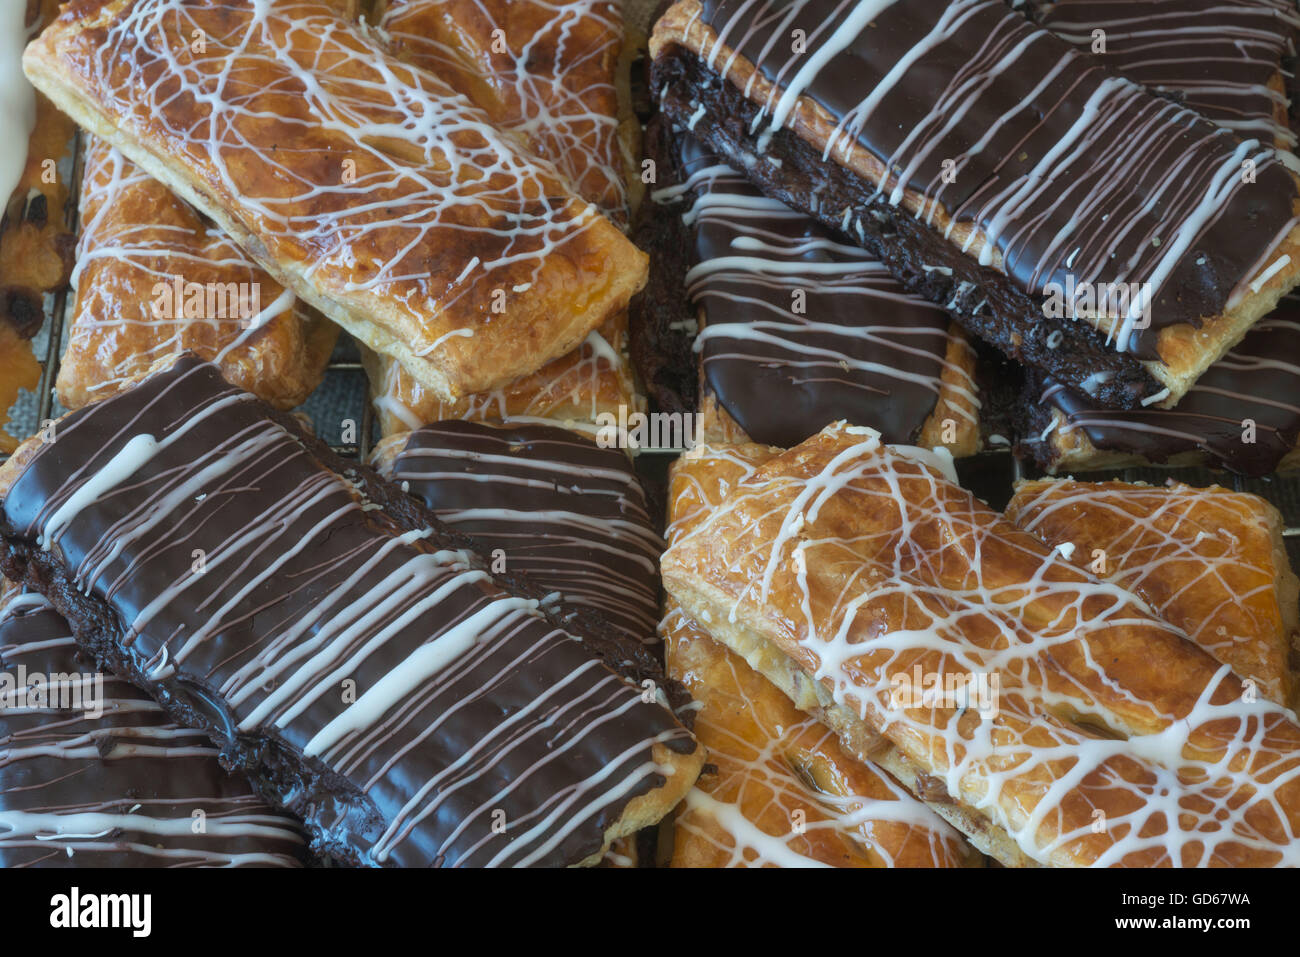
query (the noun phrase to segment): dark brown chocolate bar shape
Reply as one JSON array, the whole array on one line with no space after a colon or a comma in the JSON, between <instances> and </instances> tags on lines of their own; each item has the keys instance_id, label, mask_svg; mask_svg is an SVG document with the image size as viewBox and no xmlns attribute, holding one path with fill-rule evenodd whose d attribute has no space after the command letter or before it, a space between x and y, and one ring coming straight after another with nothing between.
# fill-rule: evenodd
<instances>
[{"instance_id":1,"label":"dark brown chocolate bar shape","mask_svg":"<svg viewBox=\"0 0 1300 957\"><path fill-rule=\"evenodd\" d=\"M1233 351L1210 367L1174 410L1107 410L1050 378L1028 382L1022 408L1024 426L1019 447L1047 470L1149 463L1191 464L1192 458L1251 477L1273 473L1300 444L1300 296L1288 296L1273 314L1257 323ZM1078 431L1087 439L1081 446L1069 434Z\"/></svg>"},{"instance_id":2,"label":"dark brown chocolate bar shape","mask_svg":"<svg viewBox=\"0 0 1300 957\"><path fill-rule=\"evenodd\" d=\"M1292 149L1298 140L1286 121L1284 62L1292 56L1300 19L1294 0L1060 0L1041 4L1040 24L1061 38L1098 56L1106 66L1157 93L1175 95L1190 108L1235 134Z\"/></svg>"},{"instance_id":3,"label":"dark brown chocolate bar shape","mask_svg":"<svg viewBox=\"0 0 1300 957\"><path fill-rule=\"evenodd\" d=\"M546 589L559 593L564 603L588 607L636 641L653 642L658 618L658 559L665 547L650 518L643 489L625 453L559 427L535 424L501 427L451 420L425 426L405 435L395 456L379 466L382 473L424 502L448 526L467 535L488 552L490 562L521 572Z\"/></svg>"},{"instance_id":4,"label":"dark brown chocolate bar shape","mask_svg":"<svg viewBox=\"0 0 1300 957\"><path fill-rule=\"evenodd\" d=\"M662 109L774 197L845 232L885 262L907 289L945 307L968 328L1008 354L1116 408L1174 399L1292 283L1296 265L1283 251L1294 241L1296 184L1269 144L1240 140L1166 98L1156 97L1036 25L998 0L679 0L654 30L654 84ZM1096 316L1096 306L1122 307L1114 320ZM878 173L842 165L848 152ZM1077 320L1054 313L1053 305L1077 308ZM813 102L825 120L795 108ZM753 92L759 79L772 93Z\"/></svg>"},{"instance_id":5,"label":"dark brown chocolate bar shape","mask_svg":"<svg viewBox=\"0 0 1300 957\"><path fill-rule=\"evenodd\" d=\"M971 416L966 428L977 429L978 392L968 370L948 360L954 334L948 314L928 301L908 295L878 259L813 219L766 196L680 127L672 132L668 146L675 154L657 165L678 182L664 183L651 196L658 216L679 216L684 240L651 251L656 260L676 255L688 257L683 293L691 306L668 311L703 316L694 345L701 361L705 388L754 442L791 448L840 418L877 429L889 443L913 444L939 401L946 371L963 400L959 411Z\"/></svg>"},{"instance_id":6,"label":"dark brown chocolate bar shape","mask_svg":"<svg viewBox=\"0 0 1300 957\"><path fill-rule=\"evenodd\" d=\"M660 817L699 771L695 742L657 697L606 667L594 651L540 614L538 599L509 593L414 500L361 466L348 471L292 420L224 382L215 368L187 356L126 391L58 419L52 442L29 442L1 470L6 573L40 589L71 622L79 642L103 662L148 691L177 720L210 733L232 766L247 772L264 794L304 819L317 850L344 863L410 866L562 865L588 861L617 830Z\"/></svg>"},{"instance_id":7,"label":"dark brown chocolate bar shape","mask_svg":"<svg viewBox=\"0 0 1300 957\"><path fill-rule=\"evenodd\" d=\"M202 733L173 724L157 704L121 678L98 671L78 649L67 621L38 593L10 593L0 608L0 867L296 867L304 863L307 840L299 824L267 805L244 779L223 771L215 748Z\"/></svg>"}]
</instances>

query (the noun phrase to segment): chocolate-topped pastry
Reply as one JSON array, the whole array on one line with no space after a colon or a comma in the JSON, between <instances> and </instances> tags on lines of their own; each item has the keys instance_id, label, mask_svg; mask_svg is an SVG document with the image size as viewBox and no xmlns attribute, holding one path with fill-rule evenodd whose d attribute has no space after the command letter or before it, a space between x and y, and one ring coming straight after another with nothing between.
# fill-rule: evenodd
<instances>
[{"instance_id":1,"label":"chocolate-topped pastry","mask_svg":"<svg viewBox=\"0 0 1300 957\"><path fill-rule=\"evenodd\" d=\"M1032 23L999 0L679 0L659 20L650 43L661 108L773 196L841 230L881 259L907 289L943 306L971 330L1010 355L1116 408L1176 403L1195 379L1300 279L1297 185L1270 145L1239 139L1167 98L1155 96Z\"/></svg>"},{"instance_id":2,"label":"chocolate-topped pastry","mask_svg":"<svg viewBox=\"0 0 1300 957\"><path fill-rule=\"evenodd\" d=\"M564 604L588 607L636 641L653 641L658 611L658 558L665 545L650 520L645 493L626 454L559 427L532 424L498 427L450 419L386 439L376 448L375 461L381 473L424 502L448 526L468 535L489 552L493 565L521 572L543 587L561 594Z\"/></svg>"},{"instance_id":3,"label":"chocolate-topped pastry","mask_svg":"<svg viewBox=\"0 0 1300 957\"><path fill-rule=\"evenodd\" d=\"M1174 466L1209 464L1254 477L1300 465L1300 296L1291 295L1268 317L1257 324L1231 353L1211 366L1174 410L1107 410L1051 378L1030 378L1022 402L1023 433L1018 448L1049 472L1111 468L1152 463Z\"/></svg>"},{"instance_id":4,"label":"chocolate-topped pastry","mask_svg":"<svg viewBox=\"0 0 1300 957\"><path fill-rule=\"evenodd\" d=\"M833 421L844 419L878 429L892 443L947 446L955 455L971 454L979 448L979 401L973 377L974 352L944 310L906 293L880 261L845 237L762 193L683 129L650 138L673 155L656 157L659 188L651 194L654 218L671 217L679 222L679 237L651 250L656 266L683 273L682 304L658 305L665 315L681 315L684 335L698 322L694 348L701 360L705 440L752 441L791 448ZM638 327L654 322L645 300L635 306ZM662 261L686 257L685 269Z\"/></svg>"},{"instance_id":5,"label":"chocolate-topped pastry","mask_svg":"<svg viewBox=\"0 0 1300 957\"><path fill-rule=\"evenodd\" d=\"M79 653L68 623L41 595L9 589L0 606L0 867L86 867L301 866L306 852L306 838L296 821L266 805L246 781L223 770L209 741L201 733L172 724L156 704L121 678L99 672Z\"/></svg>"},{"instance_id":6,"label":"chocolate-topped pastry","mask_svg":"<svg viewBox=\"0 0 1300 957\"><path fill-rule=\"evenodd\" d=\"M174 719L212 735L231 766L246 772L264 794L303 817L317 849L343 863L410 866L525 866L594 863L610 841L660 819L694 781L704 756L663 701L664 682L640 644L607 635L580 639L548 618L540 589L504 588L458 536L415 500L362 466L348 467L295 422L224 382L215 368L186 356L115 396L66 415L43 440L31 439L0 470L5 573L41 590L71 622L79 644L155 697Z\"/></svg>"},{"instance_id":7,"label":"chocolate-topped pastry","mask_svg":"<svg viewBox=\"0 0 1300 957\"><path fill-rule=\"evenodd\" d=\"M1298 140L1288 124L1284 60L1293 55L1300 15L1293 0L1059 0L1040 4L1039 23L1059 37L1096 54L1111 69L1159 93L1173 95L1205 117L1243 137L1249 137L1292 150Z\"/></svg>"}]
</instances>

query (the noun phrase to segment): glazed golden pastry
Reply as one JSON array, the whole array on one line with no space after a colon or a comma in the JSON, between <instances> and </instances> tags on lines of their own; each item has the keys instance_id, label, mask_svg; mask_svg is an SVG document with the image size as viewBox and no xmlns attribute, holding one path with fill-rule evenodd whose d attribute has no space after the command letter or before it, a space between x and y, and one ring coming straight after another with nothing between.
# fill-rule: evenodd
<instances>
[{"instance_id":1,"label":"glazed golden pastry","mask_svg":"<svg viewBox=\"0 0 1300 957\"><path fill-rule=\"evenodd\" d=\"M1167 622L1182 629L1192 640L1244 678L1253 679L1262 695L1287 706L1293 701L1294 684L1290 660L1298 628L1297 613L1300 585L1291 569L1282 536L1283 521L1276 509L1262 498L1217 487L1199 488L1178 484L1162 487L1116 482L1097 483L1046 480L1019 483L1005 513L1009 520L1056 548L1081 567L1136 594Z\"/></svg>"},{"instance_id":2,"label":"glazed golden pastry","mask_svg":"<svg viewBox=\"0 0 1300 957\"><path fill-rule=\"evenodd\" d=\"M497 133L489 118L432 75L405 65L320 0L264 4L248 0L93 0L70 7L26 50L24 68L35 83L84 127L104 138L211 218L276 279L376 351L396 357L424 386L449 399L500 386L577 347L592 329L620 311L645 279L645 257L590 205L573 194L553 169L527 156L513 136Z\"/></svg>"},{"instance_id":3,"label":"glazed golden pastry","mask_svg":"<svg viewBox=\"0 0 1300 957\"><path fill-rule=\"evenodd\" d=\"M436 74L486 111L498 128L517 134L535 154L552 162L581 195L621 226L628 218L627 157L619 135L621 106L617 86L623 30L619 5L602 0L565 0L559 3L468 0L386 0L378 20L391 50L403 60ZM447 402L388 355L364 354L382 434L389 435L446 419L525 421L544 419L578 426L595 422L600 414L643 408L627 359L627 315L622 311L591 332L579 348L528 375L485 392Z\"/></svg>"},{"instance_id":4,"label":"glazed golden pastry","mask_svg":"<svg viewBox=\"0 0 1300 957\"><path fill-rule=\"evenodd\" d=\"M725 867L729 866L946 867L972 863L975 856L960 835L883 771L850 755L828 727L796 709L781 691L713 637L669 598L661 629L670 677L680 680L698 703L694 729L717 771L698 780L675 819L674 867ZM758 445L697 447L674 463L670 492L670 542L686 535L705 518L731 488L780 450Z\"/></svg>"},{"instance_id":5,"label":"glazed golden pastry","mask_svg":"<svg viewBox=\"0 0 1300 957\"><path fill-rule=\"evenodd\" d=\"M113 390L146 371L156 360L189 351L217 363L226 379L283 410L299 406L321 381L339 329L257 267L224 233L203 220L199 213L101 139L90 137L86 152L80 201L82 233L78 249L77 293L70 334L56 384L61 404L73 410Z\"/></svg>"},{"instance_id":6,"label":"glazed golden pastry","mask_svg":"<svg viewBox=\"0 0 1300 957\"><path fill-rule=\"evenodd\" d=\"M894 747L879 762L918 795L946 798L984 820L971 842L1001 856L1009 846L1042 865L1274 865L1300 862L1300 730L1293 713L1247 690L1240 679L1129 592L1092 577L958 487L932 453L886 448L873 431L839 423L760 467L696 530L670 547L661 564L666 590L717 638L779 677L782 665L808 676L823 708L865 738L875 735Z\"/></svg>"}]
</instances>

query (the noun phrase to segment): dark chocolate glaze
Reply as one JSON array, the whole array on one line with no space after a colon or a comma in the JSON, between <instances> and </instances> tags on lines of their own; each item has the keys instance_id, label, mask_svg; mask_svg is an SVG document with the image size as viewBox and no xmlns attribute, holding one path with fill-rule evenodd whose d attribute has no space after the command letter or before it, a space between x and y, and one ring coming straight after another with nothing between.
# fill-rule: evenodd
<instances>
[{"instance_id":1,"label":"dark chocolate glaze","mask_svg":"<svg viewBox=\"0 0 1300 957\"><path fill-rule=\"evenodd\" d=\"M69 414L18 476L3 503L4 570L45 593L71 621L79 643L151 693L175 719L209 732L231 765L246 770L266 795L302 816L318 849L344 863L407 865L572 864L600 850L604 833L630 801L664 782L650 756L655 742L686 754L695 744L669 711L603 665L599 656L535 610L535 603L503 592L426 508L363 468L342 476L292 421L225 383L214 367L187 356L124 393ZM636 643L602 648L605 659L626 653L626 672L638 673ZM105 482L82 500L72 499L89 482Z\"/></svg>"},{"instance_id":2,"label":"dark chocolate glaze","mask_svg":"<svg viewBox=\"0 0 1300 957\"><path fill-rule=\"evenodd\" d=\"M843 419L879 430L887 443L913 443L937 404L945 370L973 406L979 405L974 383L960 367L948 369L946 357L952 339L949 315L927 301L909 296L880 262L849 240L761 193L683 130L677 130L675 167L686 176L686 189L657 190L651 197L683 217L691 229L691 265L685 292L704 322L697 343L707 388L754 441L784 447L795 446L830 423Z\"/></svg>"},{"instance_id":3,"label":"dark chocolate glaze","mask_svg":"<svg viewBox=\"0 0 1300 957\"><path fill-rule=\"evenodd\" d=\"M225 772L205 735L170 723L158 705L121 678L95 671L93 663L79 653L68 622L39 594L11 594L0 608L0 670L11 682L39 675L45 681L68 675L61 700L8 700L0 705L0 867L300 867L306 855L306 837L296 821L264 804L246 780Z\"/></svg>"},{"instance_id":4,"label":"dark chocolate glaze","mask_svg":"<svg viewBox=\"0 0 1300 957\"><path fill-rule=\"evenodd\" d=\"M842 28L861 6L848 0L702 0L702 18L781 90L787 89L835 34L847 44L796 88L822 105L861 146L897 173L904 187L943 203L956 222L972 224L994 236L1008 274L1022 290L1038 296L1046 283L1155 281L1179 231L1189 229L1194 237L1157 291L1149 328L1134 331L1132 342L1117 347L1153 360L1158 329L1223 313L1233 290L1262 266L1271 246L1294 219L1295 183L1270 148L1243 150L1231 135L1194 114L1109 75L1100 63L1033 25L1000 0L910 0L886 4L867 26ZM1230 169L1235 186L1212 202L1203 223L1196 211L1218 188L1214 181ZM1241 183L1239 152L1259 165L1255 184ZM793 53L790 37L796 28L806 31L808 54ZM943 160L954 163L951 181L944 176ZM900 75L893 73L904 56L912 56Z\"/></svg>"},{"instance_id":5,"label":"dark chocolate glaze","mask_svg":"<svg viewBox=\"0 0 1300 957\"><path fill-rule=\"evenodd\" d=\"M1113 407L1133 407L1164 388L1133 356L1115 351L1096 330L1084 323L1043 315L1042 304L1016 287L1003 273L977 263L911 215L879 199L874 188L835 163L824 162L820 154L787 129L776 132L762 156L755 152L750 130L759 108L687 51L674 47L654 61L654 79L664 114L685 123L696 116L693 135L745 173L763 192L835 229L845 226L840 210L852 210L846 231L857 243L885 263L907 292L940 304L967 329L1009 357L1073 383L1096 382L1095 399Z\"/></svg>"},{"instance_id":6,"label":"dark chocolate glaze","mask_svg":"<svg viewBox=\"0 0 1300 957\"><path fill-rule=\"evenodd\" d=\"M651 264L646 285L629 303L629 354L653 407L662 412L680 413L696 411L699 403L699 382L692 346L697 319L684 291L689 258L686 254L690 234L679 216L666 214L648 199L639 205L630 235L636 245L650 256ZM646 155L655 161L655 188L664 188L682 182L682 173L673 167L674 155L667 142L672 126L657 115L646 124L643 145Z\"/></svg>"},{"instance_id":7,"label":"dark chocolate glaze","mask_svg":"<svg viewBox=\"0 0 1300 957\"><path fill-rule=\"evenodd\" d=\"M1155 92L1171 94L1202 115L1239 136L1293 148L1297 139L1276 108L1282 105L1269 85L1282 78L1283 62L1292 50L1300 17L1293 0L1064 0L1043 4L1037 21L1059 37L1097 55L1106 66ZM1098 44L1097 30L1104 31L1104 48Z\"/></svg>"},{"instance_id":8,"label":"dark chocolate glaze","mask_svg":"<svg viewBox=\"0 0 1300 957\"><path fill-rule=\"evenodd\" d=\"M420 499L447 525L470 536L507 568L518 570L543 587L561 593L563 602L591 608L637 641L653 642L659 606L658 559L665 547L648 514L645 494L626 454L561 428L541 425L498 427L454 420L428 425L411 432L386 476Z\"/></svg>"},{"instance_id":9,"label":"dark chocolate glaze","mask_svg":"<svg viewBox=\"0 0 1300 957\"><path fill-rule=\"evenodd\" d=\"M1274 472L1285 455L1300 443L1300 296L1285 298L1277 310L1254 326L1237 348L1209 368L1174 410L1121 411L1101 408L1051 379L1030 379L1023 403L1025 426L1019 447L1044 468L1053 468L1059 454L1051 424L1054 410L1066 417L1062 429L1082 429L1095 449L1131 454L1159 464L1186 453L1202 452L1210 464L1253 477Z\"/></svg>"}]
</instances>

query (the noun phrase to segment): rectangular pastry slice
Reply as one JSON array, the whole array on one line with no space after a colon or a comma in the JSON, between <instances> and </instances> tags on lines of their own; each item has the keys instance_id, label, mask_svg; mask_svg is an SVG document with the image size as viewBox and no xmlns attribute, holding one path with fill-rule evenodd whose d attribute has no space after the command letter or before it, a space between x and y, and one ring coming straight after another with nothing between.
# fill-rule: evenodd
<instances>
[{"instance_id":1,"label":"rectangular pastry slice","mask_svg":"<svg viewBox=\"0 0 1300 957\"><path fill-rule=\"evenodd\" d=\"M626 454L559 427L542 425L494 426L451 419L383 440L373 454L379 472L424 503L445 525L474 539L488 554L495 569L521 572L546 590L558 593L563 604L591 609L625 635L640 642L652 642L658 615L658 559L665 546L648 513L645 492Z\"/></svg>"},{"instance_id":2,"label":"rectangular pastry slice","mask_svg":"<svg viewBox=\"0 0 1300 957\"><path fill-rule=\"evenodd\" d=\"M1300 297L1290 293L1275 311L1255 325L1235 348L1209 368L1174 409L1119 410L1106 408L1050 377L1029 376L1016 413L1019 431L1018 450L1051 473L1157 464L1177 467L1204 464L1255 477L1300 466Z\"/></svg>"},{"instance_id":3,"label":"rectangular pastry slice","mask_svg":"<svg viewBox=\"0 0 1300 957\"><path fill-rule=\"evenodd\" d=\"M1204 374L1173 410L1112 410L1051 376L1030 375L1019 409L1020 450L1050 473L1157 463L1172 466L1208 464L1258 476L1296 465L1300 433L1300 366L1290 360L1300 349L1300 301L1292 293ZM1117 4L1106 0L1064 0L1043 11L1043 24L1065 39L1092 49L1095 31L1103 31L1106 64L1163 94L1177 97L1220 126L1288 149L1296 143L1288 120L1283 62L1293 51L1300 16L1289 2L1211 3L1204 0L1139 0Z\"/></svg>"},{"instance_id":4,"label":"rectangular pastry slice","mask_svg":"<svg viewBox=\"0 0 1300 957\"><path fill-rule=\"evenodd\" d=\"M0 605L0 867L297 867L304 861L306 838L294 820L264 804L246 781L221 769L217 752L201 733L172 724L156 704L124 680L98 671L79 651L67 621L38 593L22 594L9 585Z\"/></svg>"},{"instance_id":5,"label":"rectangular pastry slice","mask_svg":"<svg viewBox=\"0 0 1300 957\"><path fill-rule=\"evenodd\" d=\"M959 488L933 455L887 448L873 431L839 424L766 463L736 488L700 527L670 547L661 563L666 588L685 610L730 646L759 648L758 660L795 668L813 679L822 703L850 728L886 739L897 752L893 764L916 793L944 792L1034 861L1056 865L1184 866L1293 864L1300 860L1300 731L1294 713L1249 690L1237 676L1125 589L1093 577Z\"/></svg>"},{"instance_id":6,"label":"rectangular pastry slice","mask_svg":"<svg viewBox=\"0 0 1300 957\"><path fill-rule=\"evenodd\" d=\"M36 85L76 119L212 219L276 279L376 351L395 357L427 388L450 400L509 382L578 346L590 331L620 311L645 278L645 257L592 206L576 196L553 167L528 155L514 136L497 132L489 118L435 76L402 63L321 0L291 0L270 4L247 0L98 0L69 7L26 51L23 66Z\"/></svg>"},{"instance_id":7,"label":"rectangular pastry slice","mask_svg":"<svg viewBox=\"0 0 1300 957\"><path fill-rule=\"evenodd\" d=\"M650 44L661 108L773 196L843 231L881 258L905 287L946 308L971 331L1015 358L1114 407L1172 404L1300 279L1297 181L1268 144L1238 139L1171 100L1154 96L1029 21L1000 0L680 0L659 20Z\"/></svg>"},{"instance_id":8,"label":"rectangular pastry slice","mask_svg":"<svg viewBox=\"0 0 1300 957\"><path fill-rule=\"evenodd\" d=\"M636 336L662 343L676 334L695 340L705 441L758 442L784 447L796 445L831 422L844 419L879 429L891 442L946 447L956 456L978 451L980 400L974 378L975 354L961 332L942 309L906 293L881 262L843 236L758 191L683 128L659 120L647 133L658 184L642 217L638 240L652 255L656 271L679 280L671 285L657 280L633 302ZM648 382L662 377L657 372L684 350L648 341L636 353L658 355L641 371Z\"/></svg>"},{"instance_id":9,"label":"rectangular pastry slice","mask_svg":"<svg viewBox=\"0 0 1300 957\"><path fill-rule=\"evenodd\" d=\"M203 219L198 212L100 138L88 138L80 197L81 226L76 277L77 294L67 348L62 358L57 383L59 400L66 408L78 408L146 372L158 360L190 351L216 363L228 381L256 394L280 410L299 406L321 381L339 329L256 266L226 235Z\"/></svg>"},{"instance_id":10,"label":"rectangular pastry slice","mask_svg":"<svg viewBox=\"0 0 1300 957\"><path fill-rule=\"evenodd\" d=\"M1009 520L1059 550L1079 566L1136 594L1167 622L1182 629L1191 639L1242 677L1255 681L1259 694L1290 707L1295 690L1292 668L1293 643L1300 630L1300 584L1290 566L1282 539L1282 519L1275 508L1260 497L1215 487L1196 488L1180 484L1161 487L1115 482L1095 483L1045 480L1019 483L1005 513Z\"/></svg>"},{"instance_id":11,"label":"rectangular pastry slice","mask_svg":"<svg viewBox=\"0 0 1300 957\"><path fill-rule=\"evenodd\" d=\"M563 865L596 862L610 842L662 817L696 779L704 754L662 701L672 689L644 645L589 631L574 617L560 627L543 590L519 578L492 575L464 538L447 531L429 511L363 466L346 464L284 414L224 382L215 367L187 356L113 396L57 420L51 441L30 440L0 470L5 571L44 593L69 620L81 646L156 698L173 719L211 735L231 767L245 772L268 798L303 817L316 849L342 863L411 866Z\"/></svg>"},{"instance_id":12,"label":"rectangular pastry slice","mask_svg":"<svg viewBox=\"0 0 1300 957\"><path fill-rule=\"evenodd\" d=\"M974 856L959 834L883 771L852 756L828 727L797 709L781 691L703 629L669 598L661 627L670 676L680 678L697 703L694 730L708 750L713 773L704 775L690 792L674 820L675 841L672 863L677 867L776 866L895 867L950 867L970 863ZM698 447L674 462L670 495L670 541L684 536L707 517L728 490L779 451L760 445Z\"/></svg>"},{"instance_id":13,"label":"rectangular pastry slice","mask_svg":"<svg viewBox=\"0 0 1300 957\"><path fill-rule=\"evenodd\" d=\"M616 87L624 27L618 5L601 0L568 0L558 3L463 0L385 0L378 23L388 40L388 48L403 60L437 75L488 113L497 128L518 134L532 152L552 162L580 194L619 226L627 221L626 154L619 135L620 102ZM365 357L381 432L386 435L449 419L524 421L543 419L580 425L595 422L599 415L642 406L625 353L627 346L627 317L622 311L590 333L578 348L517 380L449 403L389 356L369 352Z\"/></svg>"}]
</instances>

